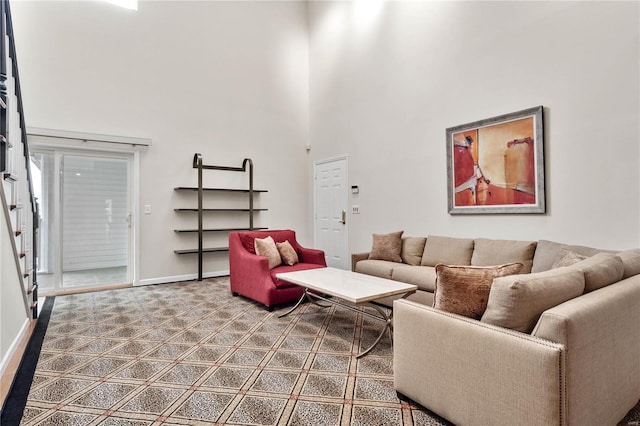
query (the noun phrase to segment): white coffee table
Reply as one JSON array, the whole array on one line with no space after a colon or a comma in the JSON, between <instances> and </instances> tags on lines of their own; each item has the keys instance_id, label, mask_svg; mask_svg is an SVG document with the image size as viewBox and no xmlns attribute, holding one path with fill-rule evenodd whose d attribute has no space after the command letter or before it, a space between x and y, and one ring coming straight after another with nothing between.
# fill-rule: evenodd
<instances>
[{"instance_id":1,"label":"white coffee table","mask_svg":"<svg viewBox=\"0 0 640 426\"><path fill-rule=\"evenodd\" d=\"M385 297L400 295L405 298L417 290L418 286L350 271L328 267L322 268L276 274L277 278L304 287L304 293L295 305L288 311L279 316L282 317L291 314L306 299L320 306L328 307L317 303L316 299L339 305L346 308L385 322L385 326L373 344L356 357L367 355L377 344L388 329L392 338L392 309L389 314L380 306L372 302ZM377 316L357 307L369 306L374 308L381 316ZM332 296L339 300L325 298L319 294ZM340 300L350 302L354 305L342 304Z\"/></svg>"}]
</instances>

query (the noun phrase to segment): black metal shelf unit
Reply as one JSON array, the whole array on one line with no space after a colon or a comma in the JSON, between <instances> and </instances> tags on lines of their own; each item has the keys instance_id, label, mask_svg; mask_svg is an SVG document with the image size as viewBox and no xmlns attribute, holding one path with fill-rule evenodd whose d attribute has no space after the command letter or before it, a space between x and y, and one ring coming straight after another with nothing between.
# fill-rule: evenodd
<instances>
[{"instance_id":1,"label":"black metal shelf unit","mask_svg":"<svg viewBox=\"0 0 640 426\"><path fill-rule=\"evenodd\" d=\"M173 211L180 212L196 212L198 215L198 225L197 229L175 229L174 232L179 233L198 233L198 249L193 249L173 250L177 254L198 254L198 281L202 280L203 276L203 253L222 252L228 251L228 247L217 247L203 248L203 234L206 232L225 232L245 230L268 229L261 227L258 228L254 227L254 212L267 211L267 209L254 209L254 194L267 192L267 190L259 190L253 188L253 163L251 159L247 158L244 159L241 167L235 167L208 165L204 165L201 154L195 153L193 160L193 168L198 169L198 187L192 187L183 186L173 188L177 191L197 191L198 195L198 208L177 208ZM203 170L213 170L243 172L249 171L249 188L213 188L203 187ZM209 228L205 229L203 226L203 214L210 212L248 212L249 220L249 226L241 228ZM226 192L247 193L249 196L249 208L203 208L203 194L206 192L217 192Z\"/></svg>"}]
</instances>

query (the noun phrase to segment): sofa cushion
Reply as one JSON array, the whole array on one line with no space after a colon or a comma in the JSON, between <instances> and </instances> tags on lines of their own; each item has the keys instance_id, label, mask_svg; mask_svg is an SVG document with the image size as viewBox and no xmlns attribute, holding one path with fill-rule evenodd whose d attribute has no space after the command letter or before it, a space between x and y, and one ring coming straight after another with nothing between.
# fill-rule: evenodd
<instances>
[{"instance_id":1,"label":"sofa cushion","mask_svg":"<svg viewBox=\"0 0 640 426\"><path fill-rule=\"evenodd\" d=\"M397 266L393 268L391 279L401 282L417 285L419 290L422 290L430 292L434 292L435 288L436 276L435 268L428 266L397 265Z\"/></svg>"},{"instance_id":2,"label":"sofa cushion","mask_svg":"<svg viewBox=\"0 0 640 426\"><path fill-rule=\"evenodd\" d=\"M585 256L592 256L601 252L607 252L609 251L585 246L563 244L547 240L538 241L533 260L533 264L531 272L539 272L549 270L557 258L561 250L566 249Z\"/></svg>"},{"instance_id":3,"label":"sofa cushion","mask_svg":"<svg viewBox=\"0 0 640 426\"><path fill-rule=\"evenodd\" d=\"M433 306L433 293L428 291L417 291L404 298L407 300L427 306ZM393 302L404 297L402 295L396 295L394 296L389 296L378 299L374 303L383 305L393 309Z\"/></svg>"},{"instance_id":4,"label":"sofa cushion","mask_svg":"<svg viewBox=\"0 0 640 426\"><path fill-rule=\"evenodd\" d=\"M291 266L287 265L282 265L278 266L270 271L270 275L273 282L277 289L281 289L285 288L296 287L297 285L288 281L280 280L276 276L276 274L281 273L292 272L311 269L323 268L326 266L317 264L303 263L297 263Z\"/></svg>"},{"instance_id":5,"label":"sofa cushion","mask_svg":"<svg viewBox=\"0 0 640 426\"><path fill-rule=\"evenodd\" d=\"M395 262L380 260L375 260L369 259L367 260L363 260L358 262L355 267L355 272L376 276L384 278L391 279L393 270L401 264Z\"/></svg>"},{"instance_id":6,"label":"sofa cushion","mask_svg":"<svg viewBox=\"0 0 640 426\"><path fill-rule=\"evenodd\" d=\"M401 255L402 261L408 265L420 265L426 241L426 238L422 237L402 237L402 248Z\"/></svg>"},{"instance_id":7,"label":"sofa cushion","mask_svg":"<svg viewBox=\"0 0 640 426\"><path fill-rule=\"evenodd\" d=\"M582 295L585 285L585 278L583 273L571 267L565 267L537 273L513 275L495 278L490 291L486 310L481 319L483 322L527 333L532 331L541 314L546 310L566 301Z\"/></svg>"},{"instance_id":8,"label":"sofa cushion","mask_svg":"<svg viewBox=\"0 0 640 426\"><path fill-rule=\"evenodd\" d=\"M622 260L617 255L610 253L598 253L568 267L583 272L585 280L585 287L584 292L587 293L609 285L613 283L621 280L624 274L624 268Z\"/></svg>"},{"instance_id":9,"label":"sofa cushion","mask_svg":"<svg viewBox=\"0 0 640 426\"><path fill-rule=\"evenodd\" d=\"M268 261L269 269L272 269L282 263L281 255L280 254L272 237L268 236L264 238L254 238L255 251L256 255L261 256L267 257Z\"/></svg>"},{"instance_id":10,"label":"sofa cushion","mask_svg":"<svg viewBox=\"0 0 640 426\"><path fill-rule=\"evenodd\" d=\"M640 273L640 249L632 249L617 253L617 256L620 257L623 263L624 269L623 279L636 275Z\"/></svg>"},{"instance_id":11,"label":"sofa cushion","mask_svg":"<svg viewBox=\"0 0 640 426\"><path fill-rule=\"evenodd\" d=\"M479 238L474 240L474 245L473 254L471 260L471 265L478 266L482 266L499 265L511 263L520 263L523 265L521 273L530 273L536 248L536 241L503 240Z\"/></svg>"},{"instance_id":12,"label":"sofa cushion","mask_svg":"<svg viewBox=\"0 0 640 426\"><path fill-rule=\"evenodd\" d=\"M566 266L570 266L587 258L588 257L572 251L563 248L554 262L551 269L553 269Z\"/></svg>"},{"instance_id":13,"label":"sofa cushion","mask_svg":"<svg viewBox=\"0 0 640 426\"><path fill-rule=\"evenodd\" d=\"M439 263L454 265L470 265L473 252L474 244L473 239L468 239L429 235L425 244L424 252L421 261L421 266L435 266Z\"/></svg>"},{"instance_id":14,"label":"sofa cushion","mask_svg":"<svg viewBox=\"0 0 640 426\"><path fill-rule=\"evenodd\" d=\"M369 259L376 260L383 260L402 263L401 255L402 245L402 237L403 231L396 232L385 234L373 234L373 241L372 248L369 255Z\"/></svg>"},{"instance_id":15,"label":"sofa cushion","mask_svg":"<svg viewBox=\"0 0 640 426\"><path fill-rule=\"evenodd\" d=\"M299 259L297 253L288 240L276 243L277 250L279 252L283 262L288 265L291 266L299 262Z\"/></svg>"},{"instance_id":16,"label":"sofa cushion","mask_svg":"<svg viewBox=\"0 0 640 426\"><path fill-rule=\"evenodd\" d=\"M494 278L520 273L523 266L520 262L502 265L492 266L454 266L442 264L436 265L435 270L437 275L433 308L479 320L486 309L489 294Z\"/></svg>"}]
</instances>

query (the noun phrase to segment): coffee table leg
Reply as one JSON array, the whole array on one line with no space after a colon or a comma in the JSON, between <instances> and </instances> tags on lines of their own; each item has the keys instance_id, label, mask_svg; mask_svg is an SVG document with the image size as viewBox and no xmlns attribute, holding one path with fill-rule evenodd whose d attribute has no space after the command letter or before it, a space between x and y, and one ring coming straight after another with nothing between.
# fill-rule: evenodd
<instances>
[{"instance_id":1,"label":"coffee table leg","mask_svg":"<svg viewBox=\"0 0 640 426\"><path fill-rule=\"evenodd\" d=\"M331 303L325 305L325 304L320 303L316 300L314 299L318 299L327 300L325 299L320 297L320 296L310 293L305 290L305 294L306 294L308 300L312 303L320 307L324 308L328 308L332 306Z\"/></svg>"},{"instance_id":2,"label":"coffee table leg","mask_svg":"<svg viewBox=\"0 0 640 426\"><path fill-rule=\"evenodd\" d=\"M378 306L373 304L367 305L374 308L381 314L381 319L385 321L385 324L382 330L372 345L356 356L357 359L369 353L379 342L387 330L389 330L391 339L392 339L392 320L391 316L386 314L383 309Z\"/></svg>"},{"instance_id":3,"label":"coffee table leg","mask_svg":"<svg viewBox=\"0 0 640 426\"><path fill-rule=\"evenodd\" d=\"M301 303L308 297L307 293L307 289L305 288L303 293L300 298L292 308L286 312L278 316L278 318L281 318L288 315L298 308Z\"/></svg>"},{"instance_id":4,"label":"coffee table leg","mask_svg":"<svg viewBox=\"0 0 640 426\"><path fill-rule=\"evenodd\" d=\"M308 289L305 288L303 293L301 297L291 309L277 317L280 318L288 315L298 308L300 304L304 301L305 298L310 302L320 307L327 308L331 306L331 304L325 305L317 302L313 297L317 298L320 296L316 296L308 292ZM327 299L322 299L325 300Z\"/></svg>"}]
</instances>

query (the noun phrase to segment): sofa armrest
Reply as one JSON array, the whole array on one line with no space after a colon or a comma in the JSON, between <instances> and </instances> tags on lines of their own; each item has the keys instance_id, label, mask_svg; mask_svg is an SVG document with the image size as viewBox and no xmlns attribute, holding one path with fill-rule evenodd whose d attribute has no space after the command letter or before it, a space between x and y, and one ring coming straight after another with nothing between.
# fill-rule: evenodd
<instances>
[{"instance_id":1,"label":"sofa armrest","mask_svg":"<svg viewBox=\"0 0 640 426\"><path fill-rule=\"evenodd\" d=\"M268 263L268 258L251 253L244 249L237 233L230 233L229 238L229 252L230 274L231 285L232 291L237 291L239 287L243 287L248 283L257 282L262 277L270 277L270 271Z\"/></svg>"},{"instance_id":2,"label":"sofa armrest","mask_svg":"<svg viewBox=\"0 0 640 426\"><path fill-rule=\"evenodd\" d=\"M565 350L562 345L431 308L408 300L395 300L394 308L394 384L397 391L456 424L465 425L564 425L566 421Z\"/></svg>"},{"instance_id":3,"label":"sofa armrest","mask_svg":"<svg viewBox=\"0 0 640 426\"><path fill-rule=\"evenodd\" d=\"M351 259L352 271L356 272L355 271L355 269L357 262L368 259L370 252L363 252L361 253L354 253L351 255Z\"/></svg>"},{"instance_id":4,"label":"sofa armrest","mask_svg":"<svg viewBox=\"0 0 640 426\"><path fill-rule=\"evenodd\" d=\"M322 265L326 266L325 254L323 250L301 247L299 245L298 250L300 257L300 262L305 263L315 264Z\"/></svg>"},{"instance_id":5,"label":"sofa armrest","mask_svg":"<svg viewBox=\"0 0 640 426\"><path fill-rule=\"evenodd\" d=\"M252 269L257 270L262 273L269 273L269 259L266 257L251 253L245 250L240 250L234 253L234 258L243 264L248 265L252 265L242 269Z\"/></svg>"},{"instance_id":6,"label":"sofa armrest","mask_svg":"<svg viewBox=\"0 0 640 426\"><path fill-rule=\"evenodd\" d=\"M569 424L617 424L636 403L640 397L640 327L640 276L637 275L568 301L545 311L531 335L563 344L567 349L567 363L570 367L571 374L567 376Z\"/></svg>"}]
</instances>

